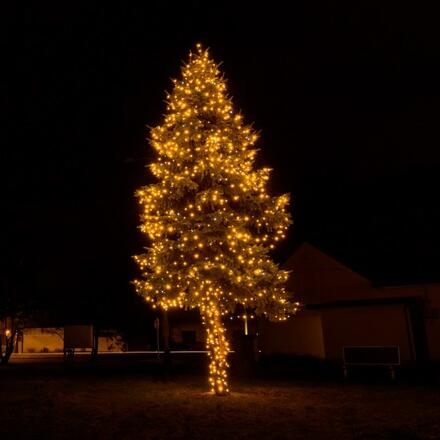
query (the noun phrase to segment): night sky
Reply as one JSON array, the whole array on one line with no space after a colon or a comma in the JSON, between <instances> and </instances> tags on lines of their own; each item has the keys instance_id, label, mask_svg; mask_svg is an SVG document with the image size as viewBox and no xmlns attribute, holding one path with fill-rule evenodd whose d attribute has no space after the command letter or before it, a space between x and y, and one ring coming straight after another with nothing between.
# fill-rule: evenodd
<instances>
[{"instance_id":1,"label":"night sky","mask_svg":"<svg viewBox=\"0 0 440 440\"><path fill-rule=\"evenodd\" d=\"M3 142L2 276L4 286L19 285L51 305L86 304L98 298L114 311L135 298L129 281L137 274L130 255L141 252L146 242L137 229L139 211L133 194L136 188L151 181L145 166L153 154L146 141L149 127L159 123L165 110L165 90L171 90L170 78L179 76L180 64L198 41L211 48L211 55L221 64L236 106L261 134L259 163L274 168L271 185L275 193L291 192L294 226L277 257L281 262L305 239L380 284L440 281L440 210L437 191L440 187L439 114L440 42L436 11L408 9L401 5L334 3L291 2L290 10L281 2L237 7L236 2L144 2L138 7L127 2L101 7L81 7L71 2L49 7L39 2L32 8L17 10L5 17L10 24L7 41L7 82L2 82L7 128Z\"/></svg>"}]
</instances>

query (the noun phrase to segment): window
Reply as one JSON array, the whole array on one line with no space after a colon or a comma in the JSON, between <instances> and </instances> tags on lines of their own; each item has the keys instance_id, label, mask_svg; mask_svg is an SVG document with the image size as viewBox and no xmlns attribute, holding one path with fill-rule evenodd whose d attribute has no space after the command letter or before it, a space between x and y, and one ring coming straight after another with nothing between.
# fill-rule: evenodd
<instances>
[{"instance_id":1,"label":"window","mask_svg":"<svg viewBox=\"0 0 440 440\"><path fill-rule=\"evenodd\" d=\"M189 345L192 345L196 343L196 331L190 330L186 330L182 331L182 343Z\"/></svg>"}]
</instances>

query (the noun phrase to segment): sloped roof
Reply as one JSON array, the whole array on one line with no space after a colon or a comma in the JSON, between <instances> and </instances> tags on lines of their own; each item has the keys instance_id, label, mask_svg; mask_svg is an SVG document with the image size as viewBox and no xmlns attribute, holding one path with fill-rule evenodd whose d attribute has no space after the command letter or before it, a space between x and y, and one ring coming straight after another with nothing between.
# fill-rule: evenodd
<instances>
[{"instance_id":1,"label":"sloped roof","mask_svg":"<svg viewBox=\"0 0 440 440\"><path fill-rule=\"evenodd\" d=\"M282 267L293 272L289 281L289 287L296 295L299 300L308 303L317 303L340 299L349 295L362 294L366 291L371 289L372 285L371 281L331 257L309 243L304 241Z\"/></svg>"}]
</instances>

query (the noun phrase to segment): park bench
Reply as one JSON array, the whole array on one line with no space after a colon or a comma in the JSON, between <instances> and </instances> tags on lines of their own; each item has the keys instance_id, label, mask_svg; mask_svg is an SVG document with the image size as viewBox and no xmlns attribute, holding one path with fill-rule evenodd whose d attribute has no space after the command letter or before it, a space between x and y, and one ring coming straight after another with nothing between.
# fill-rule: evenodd
<instances>
[{"instance_id":1,"label":"park bench","mask_svg":"<svg viewBox=\"0 0 440 440\"><path fill-rule=\"evenodd\" d=\"M76 350L93 351L93 326L89 325L66 325L64 328L64 360L67 362L72 362L74 359Z\"/></svg>"},{"instance_id":2,"label":"park bench","mask_svg":"<svg viewBox=\"0 0 440 440\"><path fill-rule=\"evenodd\" d=\"M343 369L344 377L348 377L348 367L355 367L359 366L364 367L388 367L391 379L395 380L395 367L400 365L400 353L399 346L343 346Z\"/></svg>"}]
</instances>

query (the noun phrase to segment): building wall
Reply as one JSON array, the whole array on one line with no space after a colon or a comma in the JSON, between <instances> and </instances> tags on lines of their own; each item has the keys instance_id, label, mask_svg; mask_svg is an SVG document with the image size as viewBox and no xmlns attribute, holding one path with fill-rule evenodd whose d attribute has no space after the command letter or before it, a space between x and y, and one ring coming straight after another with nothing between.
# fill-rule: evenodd
<instances>
[{"instance_id":1,"label":"building wall","mask_svg":"<svg viewBox=\"0 0 440 440\"><path fill-rule=\"evenodd\" d=\"M414 360L414 353L406 307L402 305L376 305L372 306L348 307L322 310L322 322L324 338L325 354L328 360L342 361L342 351L344 346L400 346L401 362L409 362Z\"/></svg>"},{"instance_id":2,"label":"building wall","mask_svg":"<svg viewBox=\"0 0 440 440\"><path fill-rule=\"evenodd\" d=\"M315 312L306 312L300 313L294 317L284 322L275 322L263 321L261 325L258 337L258 344L262 354L268 354L283 353L292 355L309 356L320 358L324 358L325 354L324 347L323 332L320 314Z\"/></svg>"},{"instance_id":3,"label":"building wall","mask_svg":"<svg viewBox=\"0 0 440 440\"><path fill-rule=\"evenodd\" d=\"M125 345L123 340L121 336L118 335L114 336L98 336L98 352L121 352L125 350Z\"/></svg>"},{"instance_id":4,"label":"building wall","mask_svg":"<svg viewBox=\"0 0 440 440\"><path fill-rule=\"evenodd\" d=\"M18 341L18 352L28 353L39 352L63 352L64 347L64 343L63 339L64 335L64 329L60 328L27 328L23 330L22 341Z\"/></svg>"},{"instance_id":5,"label":"building wall","mask_svg":"<svg viewBox=\"0 0 440 440\"><path fill-rule=\"evenodd\" d=\"M436 362L440 362L440 285L431 285L426 287L427 297L427 305L425 318L426 320L426 329L430 358Z\"/></svg>"},{"instance_id":6,"label":"building wall","mask_svg":"<svg viewBox=\"0 0 440 440\"><path fill-rule=\"evenodd\" d=\"M424 321L429 354L430 359L435 361L440 362L440 284L428 284L426 285L413 285L407 286L385 287L372 290L370 294L370 298L391 298L398 297L403 298L405 297L418 298L424 303Z\"/></svg>"},{"instance_id":7,"label":"building wall","mask_svg":"<svg viewBox=\"0 0 440 440\"><path fill-rule=\"evenodd\" d=\"M426 344L429 358L440 363L440 284L387 287L376 288L368 280L305 242L285 264L284 268L293 271L289 283L289 290L295 293L295 300L315 308L315 313L321 312L321 321L315 317L308 320L304 314L300 314L283 323L269 324L261 335L263 350L267 353L309 354L333 360L342 360L342 348L346 345L380 345L400 345L402 363L424 358L423 353ZM365 305L375 301L379 304ZM322 344L320 340L318 334L322 334Z\"/></svg>"},{"instance_id":8,"label":"building wall","mask_svg":"<svg viewBox=\"0 0 440 440\"><path fill-rule=\"evenodd\" d=\"M189 319L185 321L181 320L174 320L171 316L169 320L170 336L170 344L178 348L204 350L206 347L206 329L199 317L197 317L191 321ZM233 319L225 318L224 322L226 329L226 337L230 344L231 349L234 349L235 337L238 335L244 335L244 321L241 319ZM248 318L248 331L251 336L258 332L257 320ZM195 332L195 344L185 344L183 340L183 332Z\"/></svg>"},{"instance_id":9,"label":"building wall","mask_svg":"<svg viewBox=\"0 0 440 440\"><path fill-rule=\"evenodd\" d=\"M198 317L192 321L181 321L174 322L172 318L170 318L169 325L169 342L171 350L204 350L206 345L206 330ZM191 333L194 339L185 337L184 332Z\"/></svg>"},{"instance_id":10,"label":"building wall","mask_svg":"<svg viewBox=\"0 0 440 440\"><path fill-rule=\"evenodd\" d=\"M17 352L21 353L64 352L64 328L24 328L22 337L17 341ZM98 352L115 351L124 351L124 342L121 336L117 334L109 336L99 336L98 341Z\"/></svg>"},{"instance_id":11,"label":"building wall","mask_svg":"<svg viewBox=\"0 0 440 440\"><path fill-rule=\"evenodd\" d=\"M93 346L93 325L66 325L64 328L64 348L72 348L91 349Z\"/></svg>"}]
</instances>

